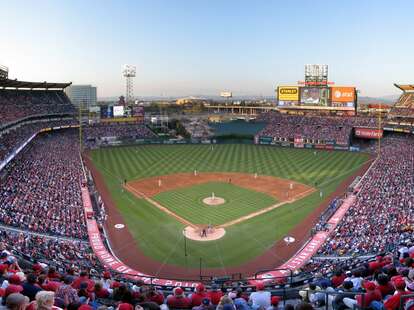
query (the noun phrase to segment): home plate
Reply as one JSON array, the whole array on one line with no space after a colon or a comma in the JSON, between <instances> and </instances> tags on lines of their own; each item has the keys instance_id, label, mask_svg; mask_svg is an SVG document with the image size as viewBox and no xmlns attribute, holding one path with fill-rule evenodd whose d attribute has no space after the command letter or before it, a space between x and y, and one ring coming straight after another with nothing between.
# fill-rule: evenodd
<instances>
[{"instance_id":1,"label":"home plate","mask_svg":"<svg viewBox=\"0 0 414 310\"><path fill-rule=\"evenodd\" d=\"M122 229L126 226L123 224L116 224L113 226L117 229Z\"/></svg>"}]
</instances>

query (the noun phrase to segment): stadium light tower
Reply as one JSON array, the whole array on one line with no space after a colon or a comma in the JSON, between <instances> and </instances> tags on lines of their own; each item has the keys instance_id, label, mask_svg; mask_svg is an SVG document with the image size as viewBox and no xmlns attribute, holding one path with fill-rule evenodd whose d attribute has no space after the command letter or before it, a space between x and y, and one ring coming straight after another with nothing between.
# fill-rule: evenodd
<instances>
[{"instance_id":1,"label":"stadium light tower","mask_svg":"<svg viewBox=\"0 0 414 310\"><path fill-rule=\"evenodd\" d=\"M136 77L136 66L132 65L124 65L123 70L123 75L126 79L126 103L129 104L133 99L133 78Z\"/></svg>"}]
</instances>

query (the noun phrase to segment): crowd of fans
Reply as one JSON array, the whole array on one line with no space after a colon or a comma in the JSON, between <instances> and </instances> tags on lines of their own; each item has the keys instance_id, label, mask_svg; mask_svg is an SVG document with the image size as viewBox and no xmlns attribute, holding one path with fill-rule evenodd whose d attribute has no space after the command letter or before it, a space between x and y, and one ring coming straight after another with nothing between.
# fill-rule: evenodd
<instances>
[{"instance_id":1,"label":"crowd of fans","mask_svg":"<svg viewBox=\"0 0 414 310\"><path fill-rule=\"evenodd\" d=\"M304 283L291 287L284 284L280 286L267 286L262 281L253 286L240 282L236 282L219 285L214 282L200 283L193 289L184 289L180 287L169 289L146 284L140 280L120 278L107 271L90 273L88 269L80 269L69 267L60 270L41 262L36 262L25 269L21 268L13 253L3 249L0 254L0 294L2 303L6 309L45 309L103 310L108 309L126 310L157 309L231 310L310 310L325 307L335 310L355 309L390 310L412 310L414 305L414 247L412 248L400 248L396 255L383 254L358 265L337 264L332 272L325 274L317 272Z\"/></svg>"},{"instance_id":2,"label":"crowd of fans","mask_svg":"<svg viewBox=\"0 0 414 310\"><path fill-rule=\"evenodd\" d=\"M381 143L381 155L375 162L363 180L355 202L350 208L326 244L319 250L319 254L336 255L356 255L386 251L391 247L405 243L411 244L414 225L414 139L410 137L393 137L385 138Z\"/></svg>"},{"instance_id":3,"label":"crowd of fans","mask_svg":"<svg viewBox=\"0 0 414 310\"><path fill-rule=\"evenodd\" d=\"M258 137L262 136L271 137L280 141L289 141L293 142L296 137L300 137L304 142L325 144L327 142L334 141L338 144L344 145L348 145L351 135L353 127L370 127L375 128L378 126L376 118L360 117L330 117L290 115L284 114L277 112L268 112L260 115L259 119L268 123L262 131L257 134Z\"/></svg>"},{"instance_id":4,"label":"crowd of fans","mask_svg":"<svg viewBox=\"0 0 414 310\"><path fill-rule=\"evenodd\" d=\"M79 268L80 265L84 268L90 268L99 269L100 265L88 243L80 241L32 234L31 233L0 228L0 250L9 252L31 261L35 261L52 266L57 269L64 270L68 268Z\"/></svg>"},{"instance_id":5,"label":"crowd of fans","mask_svg":"<svg viewBox=\"0 0 414 310\"><path fill-rule=\"evenodd\" d=\"M44 134L33 140L26 149L17 156L6 168L7 176L1 181L0 196L0 222L8 225L22 228L37 232L83 239L87 239L87 233L83 210L80 187L81 179L81 165L78 150L77 130L73 129L68 129L56 134Z\"/></svg>"},{"instance_id":6,"label":"crowd of fans","mask_svg":"<svg viewBox=\"0 0 414 310\"><path fill-rule=\"evenodd\" d=\"M5 124L25 117L37 115L66 113L71 114L75 113L75 109L64 92L59 90L16 90L4 89L0 91L0 126Z\"/></svg>"},{"instance_id":7,"label":"crowd of fans","mask_svg":"<svg viewBox=\"0 0 414 310\"><path fill-rule=\"evenodd\" d=\"M96 124L90 125L83 127L84 136L88 139L100 139L106 137L129 138L139 139L148 138L155 138L156 136L150 129L143 124L137 123L98 123Z\"/></svg>"},{"instance_id":8,"label":"crowd of fans","mask_svg":"<svg viewBox=\"0 0 414 310\"><path fill-rule=\"evenodd\" d=\"M8 130L0 135L0 162L3 160L26 141L34 134L40 130L44 128L51 128L57 126L74 125L77 121L73 119L69 120L43 121L41 122L24 124L20 125Z\"/></svg>"},{"instance_id":9,"label":"crowd of fans","mask_svg":"<svg viewBox=\"0 0 414 310\"><path fill-rule=\"evenodd\" d=\"M389 114L389 118L403 117L408 118L406 117L413 118L414 118L414 107L410 108L393 107L390 112Z\"/></svg>"}]
</instances>

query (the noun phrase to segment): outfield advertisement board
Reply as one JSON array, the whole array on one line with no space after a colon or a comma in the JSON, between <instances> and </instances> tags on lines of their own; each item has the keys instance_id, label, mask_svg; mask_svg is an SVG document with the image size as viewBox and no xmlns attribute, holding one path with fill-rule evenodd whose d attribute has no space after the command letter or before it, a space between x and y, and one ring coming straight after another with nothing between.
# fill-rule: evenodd
<instances>
[{"instance_id":1,"label":"outfield advertisement board","mask_svg":"<svg viewBox=\"0 0 414 310\"><path fill-rule=\"evenodd\" d=\"M383 130L381 129L362 128L355 128L355 136L357 137L371 139L375 139L382 138L383 136Z\"/></svg>"},{"instance_id":2,"label":"outfield advertisement board","mask_svg":"<svg viewBox=\"0 0 414 310\"><path fill-rule=\"evenodd\" d=\"M304 139L302 137L298 136L297 135L294 139L294 147L297 148L304 148Z\"/></svg>"},{"instance_id":3,"label":"outfield advertisement board","mask_svg":"<svg viewBox=\"0 0 414 310\"><path fill-rule=\"evenodd\" d=\"M299 87L297 86L281 86L279 87L278 88L278 99L281 101L299 101Z\"/></svg>"},{"instance_id":4,"label":"outfield advertisement board","mask_svg":"<svg viewBox=\"0 0 414 310\"><path fill-rule=\"evenodd\" d=\"M332 87L331 90L331 103L332 107L340 107L354 109L355 105L355 88L353 87Z\"/></svg>"},{"instance_id":5,"label":"outfield advertisement board","mask_svg":"<svg viewBox=\"0 0 414 310\"><path fill-rule=\"evenodd\" d=\"M295 106L299 105L299 87L297 86L281 86L279 87L278 88L278 106Z\"/></svg>"}]
</instances>

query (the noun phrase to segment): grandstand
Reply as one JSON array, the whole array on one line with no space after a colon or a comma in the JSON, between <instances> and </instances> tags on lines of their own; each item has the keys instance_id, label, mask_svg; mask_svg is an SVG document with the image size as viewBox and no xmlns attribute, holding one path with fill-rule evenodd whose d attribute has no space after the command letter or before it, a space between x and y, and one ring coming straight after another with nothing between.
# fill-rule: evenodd
<instances>
[{"instance_id":1,"label":"grandstand","mask_svg":"<svg viewBox=\"0 0 414 310\"><path fill-rule=\"evenodd\" d=\"M389 118L392 119L405 118L414 119L414 85L406 84L408 85L397 84L393 84L398 88L403 91L403 93L392 108L389 114Z\"/></svg>"}]
</instances>

